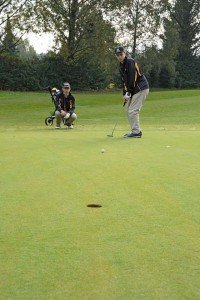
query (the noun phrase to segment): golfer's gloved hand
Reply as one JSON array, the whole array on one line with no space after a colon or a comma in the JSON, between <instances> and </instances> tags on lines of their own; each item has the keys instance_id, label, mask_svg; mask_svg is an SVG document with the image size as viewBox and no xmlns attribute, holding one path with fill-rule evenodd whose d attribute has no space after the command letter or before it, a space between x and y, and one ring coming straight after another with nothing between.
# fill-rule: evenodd
<instances>
[{"instance_id":1,"label":"golfer's gloved hand","mask_svg":"<svg viewBox=\"0 0 200 300\"><path fill-rule=\"evenodd\" d=\"M66 119L68 119L70 117L70 113L65 113L67 114L63 117Z\"/></svg>"},{"instance_id":2,"label":"golfer's gloved hand","mask_svg":"<svg viewBox=\"0 0 200 300\"><path fill-rule=\"evenodd\" d=\"M125 101L126 101L130 100L131 96L130 93L126 92L126 93L123 97Z\"/></svg>"}]
</instances>

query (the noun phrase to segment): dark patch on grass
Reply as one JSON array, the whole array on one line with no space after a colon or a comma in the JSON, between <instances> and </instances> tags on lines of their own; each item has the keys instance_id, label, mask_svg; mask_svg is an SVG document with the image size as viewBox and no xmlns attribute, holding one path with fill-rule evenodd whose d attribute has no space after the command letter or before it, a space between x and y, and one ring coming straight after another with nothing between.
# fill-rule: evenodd
<instances>
[{"instance_id":1,"label":"dark patch on grass","mask_svg":"<svg viewBox=\"0 0 200 300\"><path fill-rule=\"evenodd\" d=\"M99 208L103 206L99 204L98 204L88 204L87 207L94 208Z\"/></svg>"}]
</instances>

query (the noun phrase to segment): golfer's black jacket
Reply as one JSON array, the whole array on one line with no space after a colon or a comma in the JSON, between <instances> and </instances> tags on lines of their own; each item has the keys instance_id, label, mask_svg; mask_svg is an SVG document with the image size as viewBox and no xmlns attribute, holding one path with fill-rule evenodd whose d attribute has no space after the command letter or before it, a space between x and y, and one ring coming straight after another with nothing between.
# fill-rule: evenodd
<instances>
[{"instance_id":1,"label":"golfer's black jacket","mask_svg":"<svg viewBox=\"0 0 200 300\"><path fill-rule=\"evenodd\" d=\"M66 98L64 94L62 93L64 92L60 92L56 94L56 99L55 103L56 107L56 110L60 111L63 110L70 113L71 116L75 110L75 100L74 96L70 93L69 94Z\"/></svg>"},{"instance_id":2,"label":"golfer's black jacket","mask_svg":"<svg viewBox=\"0 0 200 300\"><path fill-rule=\"evenodd\" d=\"M131 58L125 57L123 63L120 63L119 69L122 81L124 86L123 87L123 95L127 92L128 92L132 95L133 95L141 91L149 88L148 82L146 78L141 72L136 62Z\"/></svg>"}]
</instances>

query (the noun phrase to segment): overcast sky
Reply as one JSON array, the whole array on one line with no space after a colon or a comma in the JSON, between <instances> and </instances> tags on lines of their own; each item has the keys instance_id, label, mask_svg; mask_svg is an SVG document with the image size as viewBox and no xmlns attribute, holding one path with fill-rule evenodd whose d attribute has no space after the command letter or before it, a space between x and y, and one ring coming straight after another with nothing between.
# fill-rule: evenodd
<instances>
[{"instance_id":1,"label":"overcast sky","mask_svg":"<svg viewBox=\"0 0 200 300\"><path fill-rule=\"evenodd\" d=\"M26 36L29 41L30 45L34 47L35 51L39 54L41 53L45 53L49 50L50 50L53 45L53 36L50 34L45 33L38 35L40 34L38 34L31 33Z\"/></svg>"}]
</instances>

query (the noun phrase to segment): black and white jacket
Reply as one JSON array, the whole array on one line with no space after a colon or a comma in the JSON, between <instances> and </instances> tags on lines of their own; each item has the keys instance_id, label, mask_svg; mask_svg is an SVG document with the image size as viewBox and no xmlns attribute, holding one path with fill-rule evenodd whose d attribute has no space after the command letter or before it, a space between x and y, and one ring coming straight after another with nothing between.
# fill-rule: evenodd
<instances>
[{"instance_id":1,"label":"black and white jacket","mask_svg":"<svg viewBox=\"0 0 200 300\"><path fill-rule=\"evenodd\" d=\"M62 92L60 92L56 94L56 110L60 111L63 110L70 113L71 116L75 110L75 100L74 96L70 93L69 94L66 98Z\"/></svg>"},{"instance_id":2,"label":"black and white jacket","mask_svg":"<svg viewBox=\"0 0 200 300\"><path fill-rule=\"evenodd\" d=\"M123 84L123 95L127 92L128 92L132 95L133 95L143 90L148 89L149 89L149 85L147 80L146 78L141 72L137 64L134 59L130 58L128 58L127 55L122 63L120 63L119 69L121 77Z\"/></svg>"}]
</instances>

